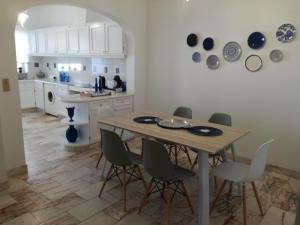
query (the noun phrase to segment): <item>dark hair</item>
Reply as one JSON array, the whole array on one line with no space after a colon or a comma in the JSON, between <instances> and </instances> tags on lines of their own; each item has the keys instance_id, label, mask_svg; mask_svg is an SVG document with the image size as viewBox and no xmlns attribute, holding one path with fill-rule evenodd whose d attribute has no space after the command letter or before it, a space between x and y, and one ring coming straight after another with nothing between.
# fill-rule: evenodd
<instances>
[{"instance_id":1,"label":"dark hair","mask_svg":"<svg viewBox=\"0 0 300 225\"><path fill-rule=\"evenodd\" d=\"M116 75L114 78L114 80L116 83L115 89L116 88L121 88L122 84L122 80L121 80L120 76Z\"/></svg>"}]
</instances>

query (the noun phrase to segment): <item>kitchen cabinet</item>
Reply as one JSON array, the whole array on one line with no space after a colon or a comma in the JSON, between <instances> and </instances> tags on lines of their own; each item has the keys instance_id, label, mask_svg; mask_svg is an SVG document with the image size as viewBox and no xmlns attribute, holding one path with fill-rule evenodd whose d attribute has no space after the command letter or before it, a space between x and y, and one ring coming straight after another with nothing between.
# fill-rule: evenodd
<instances>
[{"instance_id":1,"label":"kitchen cabinet","mask_svg":"<svg viewBox=\"0 0 300 225\"><path fill-rule=\"evenodd\" d=\"M32 54L36 54L37 52L37 46L36 33L35 31L31 31L31 33L30 31L28 35L29 43L29 53Z\"/></svg>"},{"instance_id":2,"label":"kitchen cabinet","mask_svg":"<svg viewBox=\"0 0 300 225\"><path fill-rule=\"evenodd\" d=\"M75 54L79 52L79 40L78 29L74 28L70 29L68 29L68 53L73 54Z\"/></svg>"},{"instance_id":3,"label":"kitchen cabinet","mask_svg":"<svg viewBox=\"0 0 300 225\"><path fill-rule=\"evenodd\" d=\"M39 54L43 54L47 53L47 39L46 32L43 30L41 30L36 32L37 42L37 53Z\"/></svg>"},{"instance_id":4,"label":"kitchen cabinet","mask_svg":"<svg viewBox=\"0 0 300 225\"><path fill-rule=\"evenodd\" d=\"M90 52L90 36L89 27L87 26L83 27L81 27L78 29L79 45L79 53L82 54L89 54Z\"/></svg>"},{"instance_id":5,"label":"kitchen cabinet","mask_svg":"<svg viewBox=\"0 0 300 225\"><path fill-rule=\"evenodd\" d=\"M121 27L116 24L107 24L106 27L106 33L107 39L106 37L107 43L107 49L108 54L121 54L124 52L123 45L123 32Z\"/></svg>"},{"instance_id":6,"label":"kitchen cabinet","mask_svg":"<svg viewBox=\"0 0 300 225\"><path fill-rule=\"evenodd\" d=\"M21 109L34 108L35 106L35 94L34 90L35 86L34 85L34 81L19 81L19 91L20 97Z\"/></svg>"},{"instance_id":7,"label":"kitchen cabinet","mask_svg":"<svg viewBox=\"0 0 300 225\"><path fill-rule=\"evenodd\" d=\"M36 81L34 84L35 101L35 107L39 109L44 110L44 84L45 83L41 82Z\"/></svg>"},{"instance_id":8,"label":"kitchen cabinet","mask_svg":"<svg viewBox=\"0 0 300 225\"><path fill-rule=\"evenodd\" d=\"M57 45L57 53L60 54L66 54L67 52L67 34L65 29L59 29L54 33L56 33Z\"/></svg>"},{"instance_id":9,"label":"kitchen cabinet","mask_svg":"<svg viewBox=\"0 0 300 225\"><path fill-rule=\"evenodd\" d=\"M57 51L57 39L56 34L54 30L51 29L49 30L45 33L47 37L47 46L46 50L48 54L55 54Z\"/></svg>"},{"instance_id":10,"label":"kitchen cabinet","mask_svg":"<svg viewBox=\"0 0 300 225\"><path fill-rule=\"evenodd\" d=\"M105 54L106 50L106 46L105 29L105 24L100 24L96 26L91 26L90 30L91 38L91 53L96 54Z\"/></svg>"}]
</instances>

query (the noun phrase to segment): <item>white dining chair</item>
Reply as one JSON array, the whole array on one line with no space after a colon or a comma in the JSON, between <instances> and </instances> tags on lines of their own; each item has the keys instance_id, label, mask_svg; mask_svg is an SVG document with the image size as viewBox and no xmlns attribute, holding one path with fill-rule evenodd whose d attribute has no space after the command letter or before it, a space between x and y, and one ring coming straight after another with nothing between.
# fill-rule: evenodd
<instances>
[{"instance_id":1,"label":"white dining chair","mask_svg":"<svg viewBox=\"0 0 300 225\"><path fill-rule=\"evenodd\" d=\"M258 205L262 217L264 214L263 210L258 194L255 184L255 181L262 177L264 173L265 168L267 159L267 154L271 144L274 140L273 139L260 146L256 152L252 161L250 165L232 161L228 161L221 164L213 169L212 170L212 175L220 178L224 180L222 185L217 193L216 197L211 205L210 210L210 214L211 214L217 202L227 183L231 184L230 185L229 191L228 195L231 195L232 187L232 183L239 183L242 187L243 212L243 225L247 225L247 216L246 193L246 184L251 183Z\"/></svg>"}]
</instances>

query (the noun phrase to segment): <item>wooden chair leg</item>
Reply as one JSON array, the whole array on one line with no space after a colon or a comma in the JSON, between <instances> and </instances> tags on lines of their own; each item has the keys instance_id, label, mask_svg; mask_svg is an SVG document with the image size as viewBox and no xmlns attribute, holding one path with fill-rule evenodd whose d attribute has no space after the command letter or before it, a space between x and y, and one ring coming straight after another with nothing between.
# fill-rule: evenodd
<instances>
[{"instance_id":1,"label":"wooden chair leg","mask_svg":"<svg viewBox=\"0 0 300 225\"><path fill-rule=\"evenodd\" d=\"M225 180L217 193L217 194L210 208L210 216L220 196L226 185L227 181Z\"/></svg>"},{"instance_id":2,"label":"wooden chair leg","mask_svg":"<svg viewBox=\"0 0 300 225\"><path fill-rule=\"evenodd\" d=\"M113 165L112 164L108 172L103 184L99 193L98 197L100 198L102 194L106 184L108 181L109 176L110 176L113 169Z\"/></svg>"},{"instance_id":3,"label":"wooden chair leg","mask_svg":"<svg viewBox=\"0 0 300 225\"><path fill-rule=\"evenodd\" d=\"M198 155L197 155L191 168L191 171L193 171L198 161Z\"/></svg>"},{"instance_id":4,"label":"wooden chair leg","mask_svg":"<svg viewBox=\"0 0 300 225\"><path fill-rule=\"evenodd\" d=\"M167 213L167 224L170 225L170 211L171 197L170 188L168 182L166 185L165 193L166 199L167 205L166 203Z\"/></svg>"},{"instance_id":5,"label":"wooden chair leg","mask_svg":"<svg viewBox=\"0 0 300 225\"><path fill-rule=\"evenodd\" d=\"M214 187L216 191L218 187L218 183L217 178L218 177L214 176Z\"/></svg>"},{"instance_id":6,"label":"wooden chair leg","mask_svg":"<svg viewBox=\"0 0 300 225\"><path fill-rule=\"evenodd\" d=\"M147 190L147 185L144 179L143 175L139 166L137 165L136 164L136 168L139 174L141 180L142 180L145 190Z\"/></svg>"},{"instance_id":7,"label":"wooden chair leg","mask_svg":"<svg viewBox=\"0 0 300 225\"><path fill-rule=\"evenodd\" d=\"M246 192L246 187L244 183L242 186L242 191L243 207L243 225L247 225L247 208L246 197L247 199Z\"/></svg>"},{"instance_id":8,"label":"wooden chair leg","mask_svg":"<svg viewBox=\"0 0 300 225\"><path fill-rule=\"evenodd\" d=\"M194 214L194 209L189 196L187 191L183 182L181 180L181 185L183 190L185 194L185 196L187 200L189 206L191 210L192 214Z\"/></svg>"},{"instance_id":9,"label":"wooden chair leg","mask_svg":"<svg viewBox=\"0 0 300 225\"><path fill-rule=\"evenodd\" d=\"M175 152L175 165L178 165L178 148L176 145L174 150Z\"/></svg>"},{"instance_id":10,"label":"wooden chair leg","mask_svg":"<svg viewBox=\"0 0 300 225\"><path fill-rule=\"evenodd\" d=\"M190 165L192 165L193 164L190 156L188 148L184 146L183 149L184 147L184 152L185 152L188 158Z\"/></svg>"},{"instance_id":11,"label":"wooden chair leg","mask_svg":"<svg viewBox=\"0 0 300 225\"><path fill-rule=\"evenodd\" d=\"M254 193L259 207L261 214L261 216L264 216L263 208L262 207L259 197L255 184L255 182L251 182Z\"/></svg>"},{"instance_id":12,"label":"wooden chair leg","mask_svg":"<svg viewBox=\"0 0 300 225\"><path fill-rule=\"evenodd\" d=\"M127 151L130 152L130 149L127 142L124 143Z\"/></svg>"},{"instance_id":13,"label":"wooden chair leg","mask_svg":"<svg viewBox=\"0 0 300 225\"><path fill-rule=\"evenodd\" d=\"M128 211L127 210L127 203L126 196L127 198L126 193L126 188L127 184L126 177L126 168L127 167L123 166L123 201L124 199L123 208L124 212Z\"/></svg>"},{"instance_id":14,"label":"wooden chair leg","mask_svg":"<svg viewBox=\"0 0 300 225\"><path fill-rule=\"evenodd\" d=\"M97 169L103 156L103 152L101 151L97 164L96 167Z\"/></svg>"},{"instance_id":15,"label":"wooden chair leg","mask_svg":"<svg viewBox=\"0 0 300 225\"><path fill-rule=\"evenodd\" d=\"M231 181L230 186L227 196L227 198L228 200L231 196L232 194L233 184Z\"/></svg>"},{"instance_id":16,"label":"wooden chair leg","mask_svg":"<svg viewBox=\"0 0 300 225\"><path fill-rule=\"evenodd\" d=\"M154 178L152 178L145 192L145 194L142 200L139 210L138 209L138 213L139 215L146 204L147 200L149 199L149 195L154 181Z\"/></svg>"}]
</instances>

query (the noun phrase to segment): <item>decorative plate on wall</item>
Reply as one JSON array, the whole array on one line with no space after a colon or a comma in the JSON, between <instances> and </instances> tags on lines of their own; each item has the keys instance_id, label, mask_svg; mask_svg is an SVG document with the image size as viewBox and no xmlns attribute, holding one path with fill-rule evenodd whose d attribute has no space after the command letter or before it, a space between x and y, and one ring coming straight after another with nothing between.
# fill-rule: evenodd
<instances>
[{"instance_id":1,"label":"decorative plate on wall","mask_svg":"<svg viewBox=\"0 0 300 225\"><path fill-rule=\"evenodd\" d=\"M276 33L276 36L279 41L285 43L289 42L295 39L297 32L296 28L291 24L282 24L278 29Z\"/></svg>"},{"instance_id":2,"label":"decorative plate on wall","mask_svg":"<svg viewBox=\"0 0 300 225\"><path fill-rule=\"evenodd\" d=\"M203 48L208 51L212 50L214 47L214 40L211 38L210 37L206 38L203 42Z\"/></svg>"},{"instance_id":3,"label":"decorative plate on wall","mask_svg":"<svg viewBox=\"0 0 300 225\"><path fill-rule=\"evenodd\" d=\"M260 49L264 47L266 40L265 35L260 32L255 32L251 34L248 39L248 44L250 48L255 49Z\"/></svg>"},{"instance_id":4,"label":"decorative plate on wall","mask_svg":"<svg viewBox=\"0 0 300 225\"><path fill-rule=\"evenodd\" d=\"M262 59L257 55L250 55L247 59L246 58L245 65L247 69L248 70L252 72L256 72L260 70L262 68L263 64Z\"/></svg>"},{"instance_id":5,"label":"decorative plate on wall","mask_svg":"<svg viewBox=\"0 0 300 225\"><path fill-rule=\"evenodd\" d=\"M220 62L218 56L214 55L210 55L207 59L206 63L209 69L210 69L214 70L219 68L220 64Z\"/></svg>"},{"instance_id":6,"label":"decorative plate on wall","mask_svg":"<svg viewBox=\"0 0 300 225\"><path fill-rule=\"evenodd\" d=\"M284 56L282 52L282 51L276 49L272 51L271 52L269 56L271 60L271 61L275 62L279 62L283 60Z\"/></svg>"},{"instance_id":7,"label":"decorative plate on wall","mask_svg":"<svg viewBox=\"0 0 300 225\"><path fill-rule=\"evenodd\" d=\"M193 52L192 58L195 63L200 63L201 59L201 56L199 52L195 52L194 54Z\"/></svg>"},{"instance_id":8,"label":"decorative plate on wall","mask_svg":"<svg viewBox=\"0 0 300 225\"><path fill-rule=\"evenodd\" d=\"M234 62L240 59L240 58L242 54L242 50L240 45L236 42L230 42L226 44L223 49L223 55L225 60L229 62Z\"/></svg>"},{"instance_id":9,"label":"decorative plate on wall","mask_svg":"<svg viewBox=\"0 0 300 225\"><path fill-rule=\"evenodd\" d=\"M193 47L195 47L198 43L198 36L196 34L192 33L193 34L189 34L187 38L187 42L188 46Z\"/></svg>"}]
</instances>

